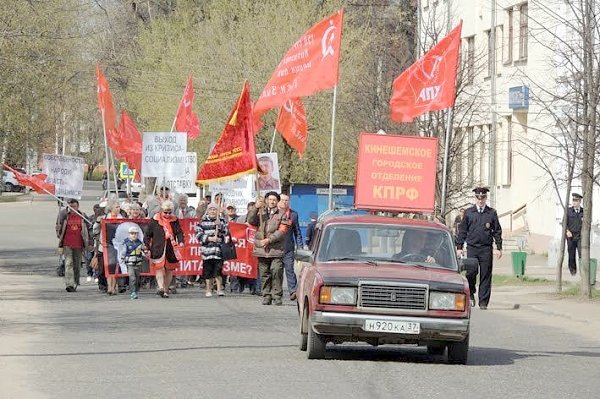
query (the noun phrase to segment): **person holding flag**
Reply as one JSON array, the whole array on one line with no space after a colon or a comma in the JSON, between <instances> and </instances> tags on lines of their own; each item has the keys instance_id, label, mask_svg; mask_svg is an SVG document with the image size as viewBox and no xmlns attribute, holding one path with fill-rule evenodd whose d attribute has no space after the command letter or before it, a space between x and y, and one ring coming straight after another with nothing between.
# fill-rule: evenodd
<instances>
[{"instance_id":1,"label":"person holding flag","mask_svg":"<svg viewBox=\"0 0 600 399\"><path fill-rule=\"evenodd\" d=\"M71 199L67 201L68 206L59 213L56 224L56 230L58 241L58 253L65 256L65 274L64 278L67 292L75 292L80 282L80 271L84 249L89 249L90 245L90 241L88 229L86 223L87 217L77 212L79 208L79 203L77 199Z\"/></svg>"}]
</instances>

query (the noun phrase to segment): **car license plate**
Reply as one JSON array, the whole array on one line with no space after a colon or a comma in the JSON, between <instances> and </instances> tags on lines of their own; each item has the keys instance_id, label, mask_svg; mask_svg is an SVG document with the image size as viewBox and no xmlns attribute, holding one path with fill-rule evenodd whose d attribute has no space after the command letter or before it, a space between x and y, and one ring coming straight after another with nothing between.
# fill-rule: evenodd
<instances>
[{"instance_id":1,"label":"car license plate","mask_svg":"<svg viewBox=\"0 0 600 399\"><path fill-rule=\"evenodd\" d=\"M410 334L420 334L420 323L412 322L389 321L385 320L365 320L364 331L383 332L389 333Z\"/></svg>"}]
</instances>

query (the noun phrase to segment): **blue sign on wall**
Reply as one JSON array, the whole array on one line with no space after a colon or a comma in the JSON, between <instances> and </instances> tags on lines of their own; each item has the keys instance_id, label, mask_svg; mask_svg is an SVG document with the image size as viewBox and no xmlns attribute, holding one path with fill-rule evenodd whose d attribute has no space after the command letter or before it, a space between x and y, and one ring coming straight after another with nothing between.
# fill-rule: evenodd
<instances>
[{"instance_id":1,"label":"blue sign on wall","mask_svg":"<svg viewBox=\"0 0 600 399\"><path fill-rule=\"evenodd\" d=\"M518 86L509 88L509 108L517 110L527 110L529 106L529 90L528 86Z\"/></svg>"},{"instance_id":2,"label":"blue sign on wall","mask_svg":"<svg viewBox=\"0 0 600 399\"><path fill-rule=\"evenodd\" d=\"M316 184L294 184L291 186L290 199L290 207L298 212L299 222L303 236L303 240L306 241L306 228L310 221L310 215L313 211L319 215L328 210L328 198L329 186ZM333 198L334 208L338 209L345 208L354 208L354 186L347 186L339 185L333 187Z\"/></svg>"}]
</instances>

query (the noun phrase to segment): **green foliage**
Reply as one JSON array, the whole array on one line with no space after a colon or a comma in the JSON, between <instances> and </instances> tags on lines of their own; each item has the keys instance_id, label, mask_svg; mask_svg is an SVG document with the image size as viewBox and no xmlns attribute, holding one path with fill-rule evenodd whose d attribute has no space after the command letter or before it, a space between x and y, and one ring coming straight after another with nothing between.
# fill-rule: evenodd
<instances>
[{"instance_id":1,"label":"green foliage","mask_svg":"<svg viewBox=\"0 0 600 399\"><path fill-rule=\"evenodd\" d=\"M98 63L108 78L116 109L126 107L142 131L170 131L188 75L193 75L196 95L194 106L201 120L201 137L188 145L201 162L207 157L209 146L217 140L246 79L250 82L253 99L257 100L263 87L287 50L307 29L345 4L341 62L337 95L335 135L335 184L354 183L357 139L360 131L376 131L381 128L389 132L400 132L399 125L392 125L388 116L392 81L412 60L412 33L414 29L414 9L408 0L397 1L390 5L349 4L340 0L263 0L155 0L151 2L102 0L87 3L76 0L56 0L34 1L6 0L0 10L0 20L5 27L0 37L0 144L11 150L5 152L12 163L23 165L26 149L53 153L57 143L60 151L63 135L67 143L64 153L84 156L91 170L104 159L103 138L96 102L94 70ZM277 135L274 150L278 152L284 182L327 182L332 110L332 89L304 99L309 125L308 147L302 160ZM277 113L273 110L264 115L265 127L257 137L257 148L260 153L269 150Z\"/></svg>"}]
</instances>

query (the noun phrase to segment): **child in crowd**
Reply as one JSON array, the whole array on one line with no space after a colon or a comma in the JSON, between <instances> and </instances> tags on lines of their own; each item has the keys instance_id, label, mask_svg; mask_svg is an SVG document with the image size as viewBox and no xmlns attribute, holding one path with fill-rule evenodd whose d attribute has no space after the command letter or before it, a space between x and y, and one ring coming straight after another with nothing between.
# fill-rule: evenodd
<instances>
[{"instance_id":1,"label":"child in crowd","mask_svg":"<svg viewBox=\"0 0 600 399\"><path fill-rule=\"evenodd\" d=\"M138 293L141 281L140 275L143 259L144 243L138 238L139 228L135 226L129 227L129 237L123 241L125 248L123 261L127 266L129 278L130 295L131 299L138 299Z\"/></svg>"}]
</instances>

